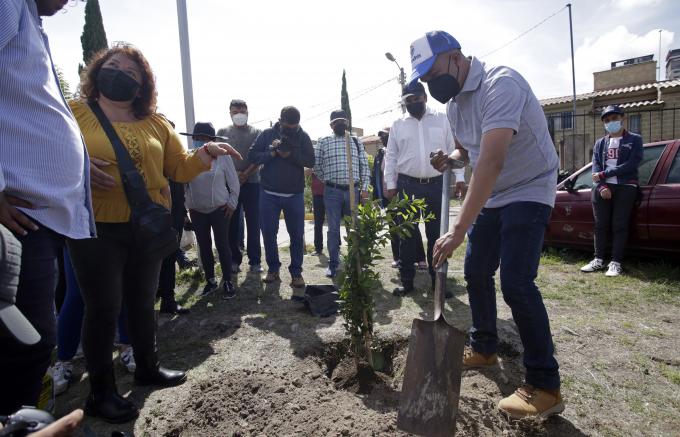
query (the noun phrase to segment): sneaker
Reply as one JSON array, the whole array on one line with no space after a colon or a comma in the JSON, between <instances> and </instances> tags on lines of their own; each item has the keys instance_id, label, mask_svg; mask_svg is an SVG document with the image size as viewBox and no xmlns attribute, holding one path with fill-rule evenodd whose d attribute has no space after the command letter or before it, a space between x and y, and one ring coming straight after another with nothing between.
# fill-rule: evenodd
<instances>
[{"instance_id":1,"label":"sneaker","mask_svg":"<svg viewBox=\"0 0 680 437\"><path fill-rule=\"evenodd\" d=\"M498 359L496 354L492 354L488 355L475 351L470 347L466 347L464 352L463 361L463 367L468 369L477 368L492 367L498 365Z\"/></svg>"},{"instance_id":2,"label":"sneaker","mask_svg":"<svg viewBox=\"0 0 680 437\"><path fill-rule=\"evenodd\" d=\"M280 277L278 272L268 272L266 276L263 280L264 283L271 283L275 282L280 281Z\"/></svg>"},{"instance_id":3,"label":"sneaker","mask_svg":"<svg viewBox=\"0 0 680 437\"><path fill-rule=\"evenodd\" d=\"M264 270L261 266L260 264L250 265L249 272L252 273L258 274L264 272Z\"/></svg>"},{"instance_id":4,"label":"sneaker","mask_svg":"<svg viewBox=\"0 0 680 437\"><path fill-rule=\"evenodd\" d=\"M225 300L234 298L236 295L236 289L234 285L229 281L225 280L223 284L222 297L222 299L226 299Z\"/></svg>"},{"instance_id":5,"label":"sneaker","mask_svg":"<svg viewBox=\"0 0 680 437\"><path fill-rule=\"evenodd\" d=\"M427 270L428 268L427 262L423 261L419 261L421 262L416 263L418 270Z\"/></svg>"},{"instance_id":6,"label":"sneaker","mask_svg":"<svg viewBox=\"0 0 680 437\"><path fill-rule=\"evenodd\" d=\"M411 293L414 291L414 287L411 285L407 286L403 286L397 287L393 289L392 294L397 297L401 297Z\"/></svg>"},{"instance_id":7,"label":"sneaker","mask_svg":"<svg viewBox=\"0 0 680 437\"><path fill-rule=\"evenodd\" d=\"M237 264L232 264L232 269L231 269L233 274L235 274L241 272L240 266Z\"/></svg>"},{"instance_id":8,"label":"sneaker","mask_svg":"<svg viewBox=\"0 0 680 437\"><path fill-rule=\"evenodd\" d=\"M605 276L609 277L613 277L618 276L622 274L622 267L620 263L619 262L611 261L609 264L607 272L606 271Z\"/></svg>"},{"instance_id":9,"label":"sneaker","mask_svg":"<svg viewBox=\"0 0 680 437\"><path fill-rule=\"evenodd\" d=\"M587 264L581 268L581 272L588 272L586 273L602 270L606 267L603 260L598 258L595 258Z\"/></svg>"},{"instance_id":10,"label":"sneaker","mask_svg":"<svg viewBox=\"0 0 680 437\"><path fill-rule=\"evenodd\" d=\"M298 288L305 287L305 282L302 276L297 276L299 277L293 277L290 284L293 287Z\"/></svg>"},{"instance_id":11,"label":"sneaker","mask_svg":"<svg viewBox=\"0 0 680 437\"><path fill-rule=\"evenodd\" d=\"M52 379L53 377L54 391L55 395L60 395L66 391L72 378L73 368L73 364L69 361L56 361L55 365L51 369Z\"/></svg>"},{"instance_id":12,"label":"sneaker","mask_svg":"<svg viewBox=\"0 0 680 437\"><path fill-rule=\"evenodd\" d=\"M204 288L201 293L201 297L203 297L207 296L211 294L216 290L217 290L218 286L217 282L213 280L208 280Z\"/></svg>"},{"instance_id":13,"label":"sneaker","mask_svg":"<svg viewBox=\"0 0 680 437\"><path fill-rule=\"evenodd\" d=\"M134 373L136 369L136 363L134 357L133 348L130 346L121 351L119 356L121 364L126 368L129 373Z\"/></svg>"},{"instance_id":14,"label":"sneaker","mask_svg":"<svg viewBox=\"0 0 680 437\"><path fill-rule=\"evenodd\" d=\"M511 395L501 400L498 405L499 410L507 414L514 419L520 419L531 416L535 416L544 418L564 412L565 406L559 390L551 391L535 388L527 384L519 388Z\"/></svg>"},{"instance_id":15,"label":"sneaker","mask_svg":"<svg viewBox=\"0 0 680 437\"><path fill-rule=\"evenodd\" d=\"M395 260L391 263L391 267L394 268L399 268L400 266L400 262L399 260Z\"/></svg>"},{"instance_id":16,"label":"sneaker","mask_svg":"<svg viewBox=\"0 0 680 437\"><path fill-rule=\"evenodd\" d=\"M329 268L327 268L325 274L326 277L329 278L335 278L336 276L336 272Z\"/></svg>"}]
</instances>

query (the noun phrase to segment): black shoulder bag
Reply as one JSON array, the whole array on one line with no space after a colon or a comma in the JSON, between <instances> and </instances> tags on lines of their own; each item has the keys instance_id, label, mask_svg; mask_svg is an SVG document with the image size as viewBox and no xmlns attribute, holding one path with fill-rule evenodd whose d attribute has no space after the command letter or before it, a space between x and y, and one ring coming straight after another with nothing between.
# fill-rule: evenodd
<instances>
[{"instance_id":1,"label":"black shoulder bag","mask_svg":"<svg viewBox=\"0 0 680 437\"><path fill-rule=\"evenodd\" d=\"M117 160L123 186L131 211L130 221L132 228L135 245L139 252L152 259L160 260L165 258L176 251L179 246L178 235L172 226L172 217L170 211L163 206L152 201L149 195L143 178L137 170L129 153L119 138L110 122L97 102L90 102L89 105L112 144Z\"/></svg>"}]
</instances>

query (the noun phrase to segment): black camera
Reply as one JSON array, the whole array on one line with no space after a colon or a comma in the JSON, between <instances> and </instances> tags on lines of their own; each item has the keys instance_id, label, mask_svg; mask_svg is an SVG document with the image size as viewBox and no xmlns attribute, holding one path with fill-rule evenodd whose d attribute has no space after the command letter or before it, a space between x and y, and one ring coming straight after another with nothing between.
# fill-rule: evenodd
<instances>
[{"instance_id":1,"label":"black camera","mask_svg":"<svg viewBox=\"0 0 680 437\"><path fill-rule=\"evenodd\" d=\"M0 416L0 421L4 425L0 432L0 437L8 436L15 437L22 437L41 430L54 422L54 418L50 413L31 407L25 407L9 416Z\"/></svg>"}]
</instances>

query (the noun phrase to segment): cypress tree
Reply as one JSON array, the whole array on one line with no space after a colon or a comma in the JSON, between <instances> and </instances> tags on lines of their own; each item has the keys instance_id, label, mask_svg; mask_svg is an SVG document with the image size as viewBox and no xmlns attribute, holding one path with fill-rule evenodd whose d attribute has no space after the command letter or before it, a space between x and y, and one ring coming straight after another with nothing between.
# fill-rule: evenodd
<instances>
[{"instance_id":1,"label":"cypress tree","mask_svg":"<svg viewBox=\"0 0 680 437\"><path fill-rule=\"evenodd\" d=\"M341 109L345 111L347 115L348 119L348 128L351 133L352 127L352 121L351 112L347 90L346 77L346 73L343 69L342 81L341 100Z\"/></svg>"},{"instance_id":2,"label":"cypress tree","mask_svg":"<svg viewBox=\"0 0 680 437\"><path fill-rule=\"evenodd\" d=\"M86 66L90 61L94 54L103 49L108 48L108 44L98 0L88 0L85 9L85 23L81 37L81 41L83 52L83 60ZM79 73L82 69L82 66L79 66Z\"/></svg>"}]
</instances>

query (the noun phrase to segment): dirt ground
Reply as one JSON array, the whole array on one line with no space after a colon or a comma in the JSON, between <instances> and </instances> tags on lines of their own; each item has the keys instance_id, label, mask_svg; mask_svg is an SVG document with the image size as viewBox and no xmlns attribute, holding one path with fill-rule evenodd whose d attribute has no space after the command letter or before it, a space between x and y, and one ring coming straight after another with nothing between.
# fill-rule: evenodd
<instances>
[{"instance_id":1,"label":"dirt ground","mask_svg":"<svg viewBox=\"0 0 680 437\"><path fill-rule=\"evenodd\" d=\"M359 393L351 387L343 388L341 352L344 335L341 317L314 318L298 303L290 300L289 274L282 269L282 284L263 286L258 275L238 274L238 298L225 302L216 294L200 300L195 293L203 285L189 272L184 272L177 290L182 303L192 307L189 316L159 318L158 341L163 365L171 368L188 369L188 382L179 387L157 390L137 387L120 365L116 365L119 388L142 408L140 417L132 424L113 426L88 418L84 425L97 435L110 435L114 429L145 436L404 436L396 427L396 411L412 319L432 317L432 305L428 274L418 273L416 295L399 300L391 295L398 273L386 262L381 268L382 283L375 290L377 339L391 351L386 357L389 362L383 384L376 385L371 393ZM508 421L495 410L496 402L513 391L523 378L522 349L515 325L499 291L497 300L501 363L497 369L463 372L457 436L679 436L680 430L680 269L660 259L635 259L626 265L628 276L611 279L601 274L587 275L577 272L589 254L553 251L544 254L538 280L549 312L567 409L562 415L543 421ZM464 331L470 326L470 313L462 276L462 250L457 251L450 265L448 286L455 294L447 303L446 317ZM67 393L57 398L59 415L82 405L88 388L87 375L82 375ZM330 283L324 276L326 257L304 256L305 279L312 284ZM288 262L287 250L281 252L284 267ZM83 373L82 359L76 369Z\"/></svg>"}]
</instances>

